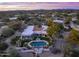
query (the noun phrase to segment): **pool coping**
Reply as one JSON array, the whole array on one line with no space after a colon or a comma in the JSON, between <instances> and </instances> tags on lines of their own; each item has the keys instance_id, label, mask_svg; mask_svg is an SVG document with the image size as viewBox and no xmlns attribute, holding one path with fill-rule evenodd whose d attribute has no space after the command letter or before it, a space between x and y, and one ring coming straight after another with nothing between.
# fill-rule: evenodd
<instances>
[{"instance_id":1,"label":"pool coping","mask_svg":"<svg viewBox=\"0 0 79 59\"><path fill-rule=\"evenodd\" d=\"M28 44L28 46L32 48L34 46L31 46L31 43L33 42L37 42L41 41L42 42L46 42L47 46L49 43L45 40L33 40L32 42L31 40Z\"/></svg>"}]
</instances>

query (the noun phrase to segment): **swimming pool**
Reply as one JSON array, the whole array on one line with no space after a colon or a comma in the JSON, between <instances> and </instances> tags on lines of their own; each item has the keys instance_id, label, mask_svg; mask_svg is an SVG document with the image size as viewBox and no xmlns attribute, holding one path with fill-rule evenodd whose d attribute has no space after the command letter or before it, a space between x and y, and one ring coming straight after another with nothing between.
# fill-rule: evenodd
<instances>
[{"instance_id":1,"label":"swimming pool","mask_svg":"<svg viewBox=\"0 0 79 59\"><path fill-rule=\"evenodd\" d=\"M48 42L44 40L37 40L29 42L29 46L32 47L39 47L37 48L41 47L45 47L48 46Z\"/></svg>"}]
</instances>

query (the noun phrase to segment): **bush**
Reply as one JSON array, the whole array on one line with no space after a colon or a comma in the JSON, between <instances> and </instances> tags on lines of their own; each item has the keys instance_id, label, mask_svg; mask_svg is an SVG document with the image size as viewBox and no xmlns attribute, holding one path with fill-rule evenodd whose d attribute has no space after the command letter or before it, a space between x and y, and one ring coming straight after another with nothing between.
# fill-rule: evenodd
<instances>
[{"instance_id":1,"label":"bush","mask_svg":"<svg viewBox=\"0 0 79 59\"><path fill-rule=\"evenodd\" d=\"M21 47L23 47L25 43L27 43L31 41L27 39L28 40L21 40Z\"/></svg>"},{"instance_id":2,"label":"bush","mask_svg":"<svg viewBox=\"0 0 79 59\"><path fill-rule=\"evenodd\" d=\"M79 50L72 50L71 52L73 53L69 55L72 57L79 57Z\"/></svg>"},{"instance_id":3,"label":"bush","mask_svg":"<svg viewBox=\"0 0 79 59\"><path fill-rule=\"evenodd\" d=\"M37 37L35 36L34 35L33 40L36 40Z\"/></svg>"},{"instance_id":4,"label":"bush","mask_svg":"<svg viewBox=\"0 0 79 59\"><path fill-rule=\"evenodd\" d=\"M16 43L19 39L19 37L16 37L12 39L11 42L12 45L16 45Z\"/></svg>"},{"instance_id":5,"label":"bush","mask_svg":"<svg viewBox=\"0 0 79 59\"><path fill-rule=\"evenodd\" d=\"M9 57L20 57L20 55L17 50L13 49L12 49L8 52L10 53Z\"/></svg>"},{"instance_id":6,"label":"bush","mask_svg":"<svg viewBox=\"0 0 79 59\"><path fill-rule=\"evenodd\" d=\"M2 30L2 32L1 36L6 37L8 37L14 34L15 31L13 29L9 28L6 28Z\"/></svg>"},{"instance_id":7,"label":"bush","mask_svg":"<svg viewBox=\"0 0 79 59\"><path fill-rule=\"evenodd\" d=\"M22 22L23 21L12 21L14 22L10 22L6 24L11 28L15 30L19 30L21 28Z\"/></svg>"},{"instance_id":8,"label":"bush","mask_svg":"<svg viewBox=\"0 0 79 59\"><path fill-rule=\"evenodd\" d=\"M0 43L0 51L3 51L7 49L8 48L8 44L4 43Z\"/></svg>"}]
</instances>

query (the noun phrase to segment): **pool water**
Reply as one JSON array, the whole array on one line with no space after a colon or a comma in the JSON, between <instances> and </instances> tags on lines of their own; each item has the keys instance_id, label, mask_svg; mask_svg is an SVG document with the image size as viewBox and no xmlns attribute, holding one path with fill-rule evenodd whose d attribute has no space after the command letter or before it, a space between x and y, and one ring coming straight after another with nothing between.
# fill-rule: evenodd
<instances>
[{"instance_id":1,"label":"pool water","mask_svg":"<svg viewBox=\"0 0 79 59\"><path fill-rule=\"evenodd\" d=\"M32 41L31 46L36 47L43 47L47 46L47 43L46 42L42 42L38 41L40 42L33 42Z\"/></svg>"}]
</instances>

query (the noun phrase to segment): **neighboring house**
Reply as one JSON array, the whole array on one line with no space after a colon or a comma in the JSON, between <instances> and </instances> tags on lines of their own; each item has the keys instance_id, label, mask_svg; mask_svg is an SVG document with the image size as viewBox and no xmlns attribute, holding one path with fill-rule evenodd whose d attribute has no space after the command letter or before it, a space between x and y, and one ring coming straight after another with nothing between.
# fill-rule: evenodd
<instances>
[{"instance_id":1,"label":"neighboring house","mask_svg":"<svg viewBox=\"0 0 79 59\"><path fill-rule=\"evenodd\" d=\"M76 21L77 19L77 17L73 17L72 20L72 21Z\"/></svg>"},{"instance_id":2,"label":"neighboring house","mask_svg":"<svg viewBox=\"0 0 79 59\"><path fill-rule=\"evenodd\" d=\"M79 31L79 25L75 24L72 22L71 21L71 25L70 23L71 28L75 29L75 30Z\"/></svg>"},{"instance_id":3,"label":"neighboring house","mask_svg":"<svg viewBox=\"0 0 79 59\"><path fill-rule=\"evenodd\" d=\"M73 16L73 17L77 15L77 13L70 13L67 15Z\"/></svg>"},{"instance_id":4,"label":"neighboring house","mask_svg":"<svg viewBox=\"0 0 79 59\"><path fill-rule=\"evenodd\" d=\"M64 23L64 21L62 20L53 20L53 22L60 23Z\"/></svg>"},{"instance_id":5,"label":"neighboring house","mask_svg":"<svg viewBox=\"0 0 79 59\"><path fill-rule=\"evenodd\" d=\"M55 20L52 21L54 22L63 24L65 19L63 18L61 18L57 17L56 19L55 17Z\"/></svg>"},{"instance_id":6,"label":"neighboring house","mask_svg":"<svg viewBox=\"0 0 79 59\"><path fill-rule=\"evenodd\" d=\"M15 20L19 17L12 17L8 19L12 21L13 20Z\"/></svg>"},{"instance_id":7,"label":"neighboring house","mask_svg":"<svg viewBox=\"0 0 79 59\"><path fill-rule=\"evenodd\" d=\"M7 24L4 22L0 22L0 27L4 26L5 25Z\"/></svg>"}]
</instances>

